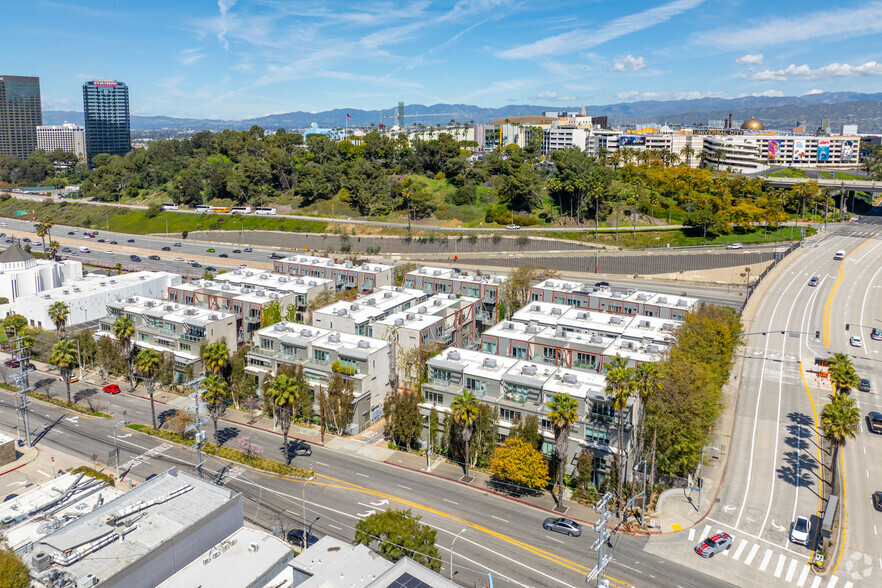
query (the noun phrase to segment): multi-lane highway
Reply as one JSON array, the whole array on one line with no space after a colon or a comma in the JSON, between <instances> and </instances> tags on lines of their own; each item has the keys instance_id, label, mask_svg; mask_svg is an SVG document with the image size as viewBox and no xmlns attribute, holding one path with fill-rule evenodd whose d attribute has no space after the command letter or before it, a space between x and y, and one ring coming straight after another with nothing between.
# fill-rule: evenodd
<instances>
[{"instance_id":1,"label":"multi-lane highway","mask_svg":"<svg viewBox=\"0 0 882 588\"><path fill-rule=\"evenodd\" d=\"M882 514L874 511L869 495L882 487L882 437L869 433L864 426L843 452L845 467L842 520L845 540L841 559L828 552L830 572L825 577L815 576L807 566L814 554L813 545L801 546L788 540L792 523L798 516L810 517L813 532L819 528L826 504L822 487L829 478L827 458L817 421L831 391L830 381L820 377L814 360L840 351L850 355L860 376L871 379L874 393L852 391L863 413L882 406L878 396L882 378L877 377L882 342L870 339L871 328L882 327L882 240L877 238L882 225L877 208L874 213L840 229L804 250L769 284L755 315L746 325L740 385L728 461L718 500L696 535L722 529L736 539L728 557L696 564L697 568L727 580L737 573L742 585L794 585L802 588L866 586L882 584ZM844 261L833 260L837 250L848 252ZM685 541L676 548L682 555L692 546ZM851 336L863 337L857 346L850 344ZM817 276L817 287L809 284Z\"/></svg>"},{"instance_id":2,"label":"multi-lane highway","mask_svg":"<svg viewBox=\"0 0 882 588\"><path fill-rule=\"evenodd\" d=\"M308 484L256 473L209 457L204 470L206 475L246 496L246 519L268 528L279 523L288 529L303 526L305 498L306 523L314 534L353 540L355 523L372 512L390 508L410 509L437 530L437 543L443 562L441 573L449 576L450 547L454 538L464 528L468 530L455 543L454 572L458 583L468 586L486 582L490 573L496 587L563 587L581 585L597 557L590 547L597 536L588 526L582 537L555 536L542 530L542 522L549 513L468 486L325 447L314 446L311 457L296 457L296 465L314 468L318 476ZM128 436L121 424L123 410L128 421L149 422L149 404L143 398L126 392L113 396L103 394L90 384L74 384L75 394L90 394L96 408L114 413L114 419L87 419L36 402L32 403L30 423L40 447L75 453L90 463L95 455L102 462L114 448L114 425L123 467L138 482L175 464L193 472L196 454L137 435ZM608 569L611 585L646 587L665 586L698 587L727 585L696 571L643 552L643 540L614 535L610 546L614 561ZM278 434L220 423L233 446L235 436L253 432L257 443L270 452L281 446ZM16 435L16 415L11 394L0 392L0 430ZM39 373L31 377L41 390L61 397L65 392L55 377ZM168 416L165 406L160 408L160 416Z\"/></svg>"}]
</instances>

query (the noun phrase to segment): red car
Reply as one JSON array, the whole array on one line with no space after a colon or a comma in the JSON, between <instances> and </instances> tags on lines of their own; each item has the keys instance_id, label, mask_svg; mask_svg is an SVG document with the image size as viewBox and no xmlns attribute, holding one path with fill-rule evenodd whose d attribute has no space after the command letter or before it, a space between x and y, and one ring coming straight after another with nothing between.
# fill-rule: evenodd
<instances>
[{"instance_id":1,"label":"red car","mask_svg":"<svg viewBox=\"0 0 882 588\"><path fill-rule=\"evenodd\" d=\"M103 391L106 393L113 394L117 394L121 392L121 391L118 385L114 384L108 384L103 387Z\"/></svg>"},{"instance_id":2,"label":"red car","mask_svg":"<svg viewBox=\"0 0 882 588\"><path fill-rule=\"evenodd\" d=\"M694 551L703 558L710 558L715 554L731 548L733 541L730 535L724 533L720 533L711 537L705 539L697 544Z\"/></svg>"}]
</instances>

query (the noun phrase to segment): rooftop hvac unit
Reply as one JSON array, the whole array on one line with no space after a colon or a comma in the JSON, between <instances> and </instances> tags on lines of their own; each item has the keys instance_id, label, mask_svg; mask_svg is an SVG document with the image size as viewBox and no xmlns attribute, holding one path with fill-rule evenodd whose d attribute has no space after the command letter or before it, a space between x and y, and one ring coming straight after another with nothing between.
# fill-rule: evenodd
<instances>
[{"instance_id":1,"label":"rooftop hvac unit","mask_svg":"<svg viewBox=\"0 0 882 588\"><path fill-rule=\"evenodd\" d=\"M634 349L634 343L631 341L624 341L620 344L623 349L627 349L631 350Z\"/></svg>"},{"instance_id":2,"label":"rooftop hvac unit","mask_svg":"<svg viewBox=\"0 0 882 588\"><path fill-rule=\"evenodd\" d=\"M569 373L565 373L564 375L563 373L562 379L563 383L570 384L576 384L578 381L576 374Z\"/></svg>"},{"instance_id":3,"label":"rooftop hvac unit","mask_svg":"<svg viewBox=\"0 0 882 588\"><path fill-rule=\"evenodd\" d=\"M340 343L340 335L337 333L331 333L328 338L329 342L336 343Z\"/></svg>"},{"instance_id":4,"label":"rooftop hvac unit","mask_svg":"<svg viewBox=\"0 0 882 588\"><path fill-rule=\"evenodd\" d=\"M368 340L362 339L363 340L359 340L357 346L362 349L370 349L370 344Z\"/></svg>"},{"instance_id":5,"label":"rooftop hvac unit","mask_svg":"<svg viewBox=\"0 0 882 588\"><path fill-rule=\"evenodd\" d=\"M452 350L448 352L447 357L448 360L452 360L457 361L461 359L459 351L453 350Z\"/></svg>"},{"instance_id":6,"label":"rooftop hvac unit","mask_svg":"<svg viewBox=\"0 0 882 588\"><path fill-rule=\"evenodd\" d=\"M280 283L284 283L288 281L288 278L284 276L280 276L278 280Z\"/></svg>"},{"instance_id":7,"label":"rooftop hvac unit","mask_svg":"<svg viewBox=\"0 0 882 588\"><path fill-rule=\"evenodd\" d=\"M419 306L421 307L418 307L417 312L420 314L426 314L427 312L427 307L423 306Z\"/></svg>"},{"instance_id":8,"label":"rooftop hvac unit","mask_svg":"<svg viewBox=\"0 0 882 588\"><path fill-rule=\"evenodd\" d=\"M264 273L259 275L259 279L261 280L265 280L269 279L269 275Z\"/></svg>"},{"instance_id":9,"label":"rooftop hvac unit","mask_svg":"<svg viewBox=\"0 0 882 588\"><path fill-rule=\"evenodd\" d=\"M661 304L667 304L668 302L668 301L667 297L661 296L663 297L659 297L658 302Z\"/></svg>"},{"instance_id":10,"label":"rooftop hvac unit","mask_svg":"<svg viewBox=\"0 0 882 588\"><path fill-rule=\"evenodd\" d=\"M192 308L186 308L184 312L185 315L193 316L196 314L196 310Z\"/></svg>"},{"instance_id":11,"label":"rooftop hvac unit","mask_svg":"<svg viewBox=\"0 0 882 588\"><path fill-rule=\"evenodd\" d=\"M304 279L299 277L295 279L295 284L302 285L305 283Z\"/></svg>"},{"instance_id":12,"label":"rooftop hvac unit","mask_svg":"<svg viewBox=\"0 0 882 588\"><path fill-rule=\"evenodd\" d=\"M154 301L148 300L144 302L144 306L148 308L150 308L154 306Z\"/></svg>"},{"instance_id":13,"label":"rooftop hvac unit","mask_svg":"<svg viewBox=\"0 0 882 588\"><path fill-rule=\"evenodd\" d=\"M562 289L567 291L572 289L573 287L571 284L567 283L566 283L562 285Z\"/></svg>"},{"instance_id":14,"label":"rooftop hvac unit","mask_svg":"<svg viewBox=\"0 0 882 588\"><path fill-rule=\"evenodd\" d=\"M343 308L336 310L338 316L346 316L347 311Z\"/></svg>"},{"instance_id":15,"label":"rooftop hvac unit","mask_svg":"<svg viewBox=\"0 0 882 588\"><path fill-rule=\"evenodd\" d=\"M51 563L51 559L47 553L43 552L37 552L32 558L32 564L36 572L40 572L45 570L49 567Z\"/></svg>"},{"instance_id":16,"label":"rooftop hvac unit","mask_svg":"<svg viewBox=\"0 0 882 588\"><path fill-rule=\"evenodd\" d=\"M63 295L69 295L70 293L70 291L68 290L63 290Z\"/></svg>"},{"instance_id":17,"label":"rooftop hvac unit","mask_svg":"<svg viewBox=\"0 0 882 588\"><path fill-rule=\"evenodd\" d=\"M221 286L221 289L225 291L229 291L230 289L230 285L227 283L226 283Z\"/></svg>"},{"instance_id":18,"label":"rooftop hvac unit","mask_svg":"<svg viewBox=\"0 0 882 588\"><path fill-rule=\"evenodd\" d=\"M236 275L240 275L242 274L242 270L240 269L235 269L233 273Z\"/></svg>"},{"instance_id":19,"label":"rooftop hvac unit","mask_svg":"<svg viewBox=\"0 0 882 588\"><path fill-rule=\"evenodd\" d=\"M81 290L80 288L75 286L74 288L73 286L73 291L79 293L77 292L81 292Z\"/></svg>"},{"instance_id":20,"label":"rooftop hvac unit","mask_svg":"<svg viewBox=\"0 0 882 588\"><path fill-rule=\"evenodd\" d=\"M421 268L418 269L418 273L421 274L426 274L426 268L421 267Z\"/></svg>"},{"instance_id":21,"label":"rooftop hvac unit","mask_svg":"<svg viewBox=\"0 0 882 588\"><path fill-rule=\"evenodd\" d=\"M204 281L202 285L207 288L215 286L214 285L214 283L210 281L206 280L207 281Z\"/></svg>"},{"instance_id":22,"label":"rooftop hvac unit","mask_svg":"<svg viewBox=\"0 0 882 588\"><path fill-rule=\"evenodd\" d=\"M140 276L139 275L139 280L141 280L142 281L146 279L146 276L142 276L144 275Z\"/></svg>"},{"instance_id":23,"label":"rooftop hvac unit","mask_svg":"<svg viewBox=\"0 0 882 588\"><path fill-rule=\"evenodd\" d=\"M491 369L495 369L497 366L497 360L493 358L484 358L482 365L483 367Z\"/></svg>"},{"instance_id":24,"label":"rooftop hvac unit","mask_svg":"<svg viewBox=\"0 0 882 588\"><path fill-rule=\"evenodd\" d=\"M286 331L286 325L283 323L277 323L273 325L274 330L278 332L282 332Z\"/></svg>"},{"instance_id":25,"label":"rooftop hvac unit","mask_svg":"<svg viewBox=\"0 0 882 588\"><path fill-rule=\"evenodd\" d=\"M538 332L538 326L534 325L527 325L525 331L529 334L537 334Z\"/></svg>"},{"instance_id":26,"label":"rooftop hvac unit","mask_svg":"<svg viewBox=\"0 0 882 588\"><path fill-rule=\"evenodd\" d=\"M540 310L540 306L538 305L531 305L530 310L532 312L539 312Z\"/></svg>"},{"instance_id":27,"label":"rooftop hvac unit","mask_svg":"<svg viewBox=\"0 0 882 588\"><path fill-rule=\"evenodd\" d=\"M443 301L439 299L437 299L433 301L433 305L436 306L441 306L443 303Z\"/></svg>"},{"instance_id":28,"label":"rooftop hvac unit","mask_svg":"<svg viewBox=\"0 0 882 588\"><path fill-rule=\"evenodd\" d=\"M379 272L383 271L383 267L381 266L375 266L374 269L375 272Z\"/></svg>"},{"instance_id":29,"label":"rooftop hvac unit","mask_svg":"<svg viewBox=\"0 0 882 588\"><path fill-rule=\"evenodd\" d=\"M555 287L555 283L549 280L547 281L546 282L546 287L550 288L554 288Z\"/></svg>"},{"instance_id":30,"label":"rooftop hvac unit","mask_svg":"<svg viewBox=\"0 0 882 588\"><path fill-rule=\"evenodd\" d=\"M298 260L302 263L307 261L309 260L305 257L302 257Z\"/></svg>"},{"instance_id":31,"label":"rooftop hvac unit","mask_svg":"<svg viewBox=\"0 0 882 588\"><path fill-rule=\"evenodd\" d=\"M328 259L325 264L326 266L330 266L329 267L334 265L334 261L330 259Z\"/></svg>"},{"instance_id":32,"label":"rooftop hvac unit","mask_svg":"<svg viewBox=\"0 0 882 588\"><path fill-rule=\"evenodd\" d=\"M537 367L534 365L525 365L527 366L523 366L521 372L523 375L534 376L537 374Z\"/></svg>"},{"instance_id":33,"label":"rooftop hvac unit","mask_svg":"<svg viewBox=\"0 0 882 588\"><path fill-rule=\"evenodd\" d=\"M103 282L103 281L98 284L102 287L106 287L106 282Z\"/></svg>"},{"instance_id":34,"label":"rooftop hvac unit","mask_svg":"<svg viewBox=\"0 0 882 588\"><path fill-rule=\"evenodd\" d=\"M352 311L356 311L360 309L359 304L355 303L352 303L349 308Z\"/></svg>"},{"instance_id":35,"label":"rooftop hvac unit","mask_svg":"<svg viewBox=\"0 0 882 588\"><path fill-rule=\"evenodd\" d=\"M687 305L687 304L686 300L680 299L677 302L677 306L680 307L686 307Z\"/></svg>"},{"instance_id":36,"label":"rooftop hvac unit","mask_svg":"<svg viewBox=\"0 0 882 588\"><path fill-rule=\"evenodd\" d=\"M434 269L432 273L433 276L437 276L441 275L442 271L438 269Z\"/></svg>"},{"instance_id":37,"label":"rooftop hvac unit","mask_svg":"<svg viewBox=\"0 0 882 588\"><path fill-rule=\"evenodd\" d=\"M404 292L404 287L402 286L396 286L395 289L396 292Z\"/></svg>"},{"instance_id":38,"label":"rooftop hvac unit","mask_svg":"<svg viewBox=\"0 0 882 588\"><path fill-rule=\"evenodd\" d=\"M639 301L644 301L648 300L648 296L646 295L647 294L641 293L637 295L636 299Z\"/></svg>"},{"instance_id":39,"label":"rooftop hvac unit","mask_svg":"<svg viewBox=\"0 0 882 588\"><path fill-rule=\"evenodd\" d=\"M384 292L384 299L392 298L393 295L392 292Z\"/></svg>"},{"instance_id":40,"label":"rooftop hvac unit","mask_svg":"<svg viewBox=\"0 0 882 588\"><path fill-rule=\"evenodd\" d=\"M366 304L370 306L376 306L376 301L374 298L370 298L366 300Z\"/></svg>"},{"instance_id":41,"label":"rooftop hvac unit","mask_svg":"<svg viewBox=\"0 0 882 588\"><path fill-rule=\"evenodd\" d=\"M502 327L504 331L505 330L513 330L514 328L514 324L511 322L504 322Z\"/></svg>"},{"instance_id":42,"label":"rooftop hvac unit","mask_svg":"<svg viewBox=\"0 0 882 588\"><path fill-rule=\"evenodd\" d=\"M640 320L638 323L638 327L643 328L649 328L651 323L647 320Z\"/></svg>"},{"instance_id":43,"label":"rooftop hvac unit","mask_svg":"<svg viewBox=\"0 0 882 588\"><path fill-rule=\"evenodd\" d=\"M266 291L262 290L258 291L257 290L256 295L259 297L266 297Z\"/></svg>"},{"instance_id":44,"label":"rooftop hvac unit","mask_svg":"<svg viewBox=\"0 0 882 588\"><path fill-rule=\"evenodd\" d=\"M254 273L253 271L246 271L245 275L247 276L245 277L251 277L255 274Z\"/></svg>"},{"instance_id":45,"label":"rooftop hvac unit","mask_svg":"<svg viewBox=\"0 0 882 588\"><path fill-rule=\"evenodd\" d=\"M215 321L219 320L219 316L216 314L213 314L209 315L209 320L214 321Z\"/></svg>"},{"instance_id":46,"label":"rooftop hvac unit","mask_svg":"<svg viewBox=\"0 0 882 588\"><path fill-rule=\"evenodd\" d=\"M301 329L300 333L301 337L308 338L312 337L313 335L312 331L309 329Z\"/></svg>"},{"instance_id":47,"label":"rooftop hvac unit","mask_svg":"<svg viewBox=\"0 0 882 588\"><path fill-rule=\"evenodd\" d=\"M563 338L565 337L564 330L561 328L556 328L555 331L555 337L558 338Z\"/></svg>"},{"instance_id":48,"label":"rooftop hvac unit","mask_svg":"<svg viewBox=\"0 0 882 588\"><path fill-rule=\"evenodd\" d=\"M451 300L456 299L456 297L455 295L451 293L452 294L448 294L447 298Z\"/></svg>"},{"instance_id":49,"label":"rooftop hvac unit","mask_svg":"<svg viewBox=\"0 0 882 588\"><path fill-rule=\"evenodd\" d=\"M48 294L44 294L43 297L45 299L51 299L51 295Z\"/></svg>"},{"instance_id":50,"label":"rooftop hvac unit","mask_svg":"<svg viewBox=\"0 0 882 588\"><path fill-rule=\"evenodd\" d=\"M502 278L498 276L493 278L493 282L497 284L501 284L503 280L502 279Z\"/></svg>"},{"instance_id":51,"label":"rooftop hvac unit","mask_svg":"<svg viewBox=\"0 0 882 588\"><path fill-rule=\"evenodd\" d=\"M115 284L118 282L114 279L110 279L109 282L111 284Z\"/></svg>"},{"instance_id":52,"label":"rooftop hvac unit","mask_svg":"<svg viewBox=\"0 0 882 588\"><path fill-rule=\"evenodd\" d=\"M674 324L670 323L663 323L661 327L662 331L672 331L674 328Z\"/></svg>"},{"instance_id":53,"label":"rooftop hvac unit","mask_svg":"<svg viewBox=\"0 0 882 588\"><path fill-rule=\"evenodd\" d=\"M588 318L588 313L586 312L578 312L577 315L577 319L583 320L587 320Z\"/></svg>"},{"instance_id":54,"label":"rooftop hvac unit","mask_svg":"<svg viewBox=\"0 0 882 588\"><path fill-rule=\"evenodd\" d=\"M308 283L309 286L312 287L317 286L317 282L313 280L310 280Z\"/></svg>"},{"instance_id":55,"label":"rooftop hvac unit","mask_svg":"<svg viewBox=\"0 0 882 588\"><path fill-rule=\"evenodd\" d=\"M346 261L344 265L347 268L351 268L353 267L353 263L350 261Z\"/></svg>"},{"instance_id":56,"label":"rooftop hvac unit","mask_svg":"<svg viewBox=\"0 0 882 588\"><path fill-rule=\"evenodd\" d=\"M133 297L131 297L126 300L127 303L135 303L136 301L137 300ZM66 290L65 293L67 293Z\"/></svg>"},{"instance_id":57,"label":"rooftop hvac unit","mask_svg":"<svg viewBox=\"0 0 882 588\"><path fill-rule=\"evenodd\" d=\"M163 310L167 312L172 312L174 309L172 305L165 305Z\"/></svg>"},{"instance_id":58,"label":"rooftop hvac unit","mask_svg":"<svg viewBox=\"0 0 882 588\"><path fill-rule=\"evenodd\" d=\"M603 341L602 337L598 335L592 335L590 339L590 343L595 344L601 344Z\"/></svg>"},{"instance_id":59,"label":"rooftop hvac unit","mask_svg":"<svg viewBox=\"0 0 882 588\"><path fill-rule=\"evenodd\" d=\"M610 295L614 298L621 298L623 297L623 293L619 291L615 291Z\"/></svg>"},{"instance_id":60,"label":"rooftop hvac unit","mask_svg":"<svg viewBox=\"0 0 882 588\"><path fill-rule=\"evenodd\" d=\"M411 321L415 320L416 315L413 313L407 313L406 315L406 319L409 321Z\"/></svg>"},{"instance_id":61,"label":"rooftop hvac unit","mask_svg":"<svg viewBox=\"0 0 882 588\"><path fill-rule=\"evenodd\" d=\"M279 294L276 292L271 292L270 294L270 298L273 299L277 299L279 298Z\"/></svg>"},{"instance_id":62,"label":"rooftop hvac unit","mask_svg":"<svg viewBox=\"0 0 882 588\"><path fill-rule=\"evenodd\" d=\"M611 316L609 320L609 324L614 325L620 325L622 321L622 318L618 316Z\"/></svg>"},{"instance_id":63,"label":"rooftop hvac unit","mask_svg":"<svg viewBox=\"0 0 882 588\"><path fill-rule=\"evenodd\" d=\"M562 310L559 308L552 308L551 310L551 314L556 316L560 316L562 314Z\"/></svg>"},{"instance_id":64,"label":"rooftop hvac unit","mask_svg":"<svg viewBox=\"0 0 882 588\"><path fill-rule=\"evenodd\" d=\"M395 318L397 319L394 319L393 323L395 327L399 327L403 325L404 324L404 320L400 318Z\"/></svg>"}]
</instances>

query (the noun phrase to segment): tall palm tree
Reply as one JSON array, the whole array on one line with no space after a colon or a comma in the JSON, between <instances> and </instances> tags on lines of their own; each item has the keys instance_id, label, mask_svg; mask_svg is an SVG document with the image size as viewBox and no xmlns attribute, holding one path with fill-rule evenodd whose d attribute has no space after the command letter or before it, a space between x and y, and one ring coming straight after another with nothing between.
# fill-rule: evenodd
<instances>
[{"instance_id":1,"label":"tall palm tree","mask_svg":"<svg viewBox=\"0 0 882 588\"><path fill-rule=\"evenodd\" d=\"M624 421L629 399L633 393L633 369L627 366L628 358L618 354L610 361L610 367L606 375L606 396L612 400L613 407L616 411L617 422L618 448L616 455L618 471L618 493L619 505L621 506L626 463L623 459L625 451L624 434Z\"/></svg>"},{"instance_id":2,"label":"tall palm tree","mask_svg":"<svg viewBox=\"0 0 882 588\"><path fill-rule=\"evenodd\" d=\"M636 366L633 379L634 391L639 397L640 401L638 418L637 423L636 437L637 448L635 452L639 458L645 459L644 441L644 428L646 413L646 406L651 395L660 388L659 376L656 364L648 363L643 363Z\"/></svg>"},{"instance_id":3,"label":"tall palm tree","mask_svg":"<svg viewBox=\"0 0 882 588\"><path fill-rule=\"evenodd\" d=\"M215 446L220 447L218 427L218 421L225 411L228 403L229 395L227 384L221 377L215 374L210 374L202 381L201 386L202 391L201 396L203 401L207 407L208 412L214 426Z\"/></svg>"},{"instance_id":4,"label":"tall palm tree","mask_svg":"<svg viewBox=\"0 0 882 588\"><path fill-rule=\"evenodd\" d=\"M152 421L153 429L157 428L154 399L156 373L163 362L162 356L157 351L150 349L142 349L135 358L135 365L138 372L142 376L150 401Z\"/></svg>"},{"instance_id":5,"label":"tall palm tree","mask_svg":"<svg viewBox=\"0 0 882 588\"><path fill-rule=\"evenodd\" d=\"M130 382L132 381L132 371L131 367L132 357L132 338L135 332L135 325L132 319L125 316L119 316L112 326L112 332L118 341L125 360L127 372L127 376Z\"/></svg>"},{"instance_id":6,"label":"tall palm tree","mask_svg":"<svg viewBox=\"0 0 882 588\"><path fill-rule=\"evenodd\" d=\"M48 309L48 315L51 321L55 324L59 339L65 339L65 326L70 313L69 305L62 301L55 301Z\"/></svg>"},{"instance_id":7,"label":"tall palm tree","mask_svg":"<svg viewBox=\"0 0 882 588\"><path fill-rule=\"evenodd\" d=\"M451 413L455 423L460 426L460 436L464 449L464 466L465 476L468 477L468 473L470 458L470 443L473 431L474 425L479 413L479 401L470 390L465 390L451 403Z\"/></svg>"},{"instance_id":8,"label":"tall palm tree","mask_svg":"<svg viewBox=\"0 0 882 588\"><path fill-rule=\"evenodd\" d=\"M205 346L202 353L202 360L206 371L216 375L222 375L230 360L230 353L226 344L221 342L215 342Z\"/></svg>"},{"instance_id":9,"label":"tall palm tree","mask_svg":"<svg viewBox=\"0 0 882 588\"><path fill-rule=\"evenodd\" d=\"M835 492L838 467L838 460L840 448L844 447L848 439L853 439L857 435L860 419L860 409L854 406L855 402L853 398L844 394L831 394L829 403L822 409L820 420L820 425L824 436L830 443L833 449L831 471L831 491Z\"/></svg>"},{"instance_id":10,"label":"tall palm tree","mask_svg":"<svg viewBox=\"0 0 882 588\"><path fill-rule=\"evenodd\" d=\"M299 390L294 378L284 374L278 374L271 382L267 391L271 400L283 434L283 454L285 461L285 465L289 465L288 436L294 406L299 403Z\"/></svg>"},{"instance_id":11,"label":"tall palm tree","mask_svg":"<svg viewBox=\"0 0 882 588\"><path fill-rule=\"evenodd\" d=\"M680 156L682 156L685 164L688 165L690 164L690 158L696 153L694 148L690 145L686 145L680 149Z\"/></svg>"},{"instance_id":12,"label":"tall palm tree","mask_svg":"<svg viewBox=\"0 0 882 588\"><path fill-rule=\"evenodd\" d=\"M555 438L555 448L558 461L558 488L560 500L563 501L563 493L564 473L569 442L569 435L571 427L578 419L578 403L568 394L561 392L554 395L545 403L549 410L546 417L552 422Z\"/></svg>"},{"instance_id":13,"label":"tall palm tree","mask_svg":"<svg viewBox=\"0 0 882 588\"><path fill-rule=\"evenodd\" d=\"M60 244L56 241L50 240L49 247L49 257L53 260L57 259L57 254L60 248Z\"/></svg>"},{"instance_id":14,"label":"tall palm tree","mask_svg":"<svg viewBox=\"0 0 882 588\"><path fill-rule=\"evenodd\" d=\"M65 340L60 340L52 347L49 358L49 363L58 367L63 381L65 382L67 395L67 403L72 403L71 397L70 384L74 370L78 364L78 359L76 346L74 342Z\"/></svg>"},{"instance_id":15,"label":"tall palm tree","mask_svg":"<svg viewBox=\"0 0 882 588\"><path fill-rule=\"evenodd\" d=\"M49 227L43 222L41 222L36 225L35 230L36 235L41 238L42 245L42 249L45 254L46 248L46 237L49 233Z\"/></svg>"},{"instance_id":16,"label":"tall palm tree","mask_svg":"<svg viewBox=\"0 0 882 588\"><path fill-rule=\"evenodd\" d=\"M853 363L846 353L834 353L827 361L827 365L831 381L834 386L834 392L837 393L841 392L846 394L850 393L850 389L858 386L860 379L854 367Z\"/></svg>"}]
</instances>

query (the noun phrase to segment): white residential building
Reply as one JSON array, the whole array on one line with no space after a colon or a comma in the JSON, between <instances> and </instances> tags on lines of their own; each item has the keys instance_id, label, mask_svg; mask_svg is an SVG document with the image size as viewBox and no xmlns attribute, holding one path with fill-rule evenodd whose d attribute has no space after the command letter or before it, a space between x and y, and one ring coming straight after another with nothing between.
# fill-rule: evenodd
<instances>
[{"instance_id":1,"label":"white residential building","mask_svg":"<svg viewBox=\"0 0 882 588\"><path fill-rule=\"evenodd\" d=\"M483 327L497 323L497 311L498 291L507 276L506 274L488 274L463 272L455 268L448 268L425 266L404 274L404 286L410 288L421 290L429 294L450 294L473 297L480 299L480 307L476 318Z\"/></svg>"},{"instance_id":2,"label":"white residential building","mask_svg":"<svg viewBox=\"0 0 882 588\"><path fill-rule=\"evenodd\" d=\"M37 149L42 149L49 152L59 149L73 153L81 158L85 158L85 131L83 127L72 123L64 123L63 125L39 126L36 127L37 135Z\"/></svg>"},{"instance_id":3,"label":"white residential building","mask_svg":"<svg viewBox=\"0 0 882 588\"><path fill-rule=\"evenodd\" d=\"M313 256L295 255L274 262L274 272L291 276L314 277L333 280L338 290L355 289L364 292L369 292L381 286L391 286L395 284L394 271L394 266L371 262L356 266L352 261Z\"/></svg>"},{"instance_id":4,"label":"white residential building","mask_svg":"<svg viewBox=\"0 0 882 588\"><path fill-rule=\"evenodd\" d=\"M697 298L656 293L633 289L623 291L608 287L601 288L589 287L582 283L557 279L549 279L530 287L531 301L578 307L599 312L649 316L682 321L688 313L695 309L699 302Z\"/></svg>"},{"instance_id":5,"label":"white residential building","mask_svg":"<svg viewBox=\"0 0 882 588\"><path fill-rule=\"evenodd\" d=\"M73 260L53 261L42 259L38 260L24 250L17 242L12 242L0 255L0 297L5 297L10 302L15 302L19 297L42 293L42 292L63 286L77 279L81 279L83 275L81 262Z\"/></svg>"},{"instance_id":6,"label":"white residential building","mask_svg":"<svg viewBox=\"0 0 882 588\"><path fill-rule=\"evenodd\" d=\"M386 340L394 340L403 348L435 343L470 348L477 344L476 314L479 302L477 298L448 294L432 296L423 303L406 311L398 311L372 323L372 336Z\"/></svg>"},{"instance_id":7,"label":"white residential building","mask_svg":"<svg viewBox=\"0 0 882 588\"><path fill-rule=\"evenodd\" d=\"M423 302L428 298L427 294L419 290L397 286L382 286L372 293L360 297L352 301L338 301L329 305L316 309L312 313L312 324L317 327L359 335L372 336L372 323L388 316L393 313L407 310L414 306Z\"/></svg>"}]
</instances>

